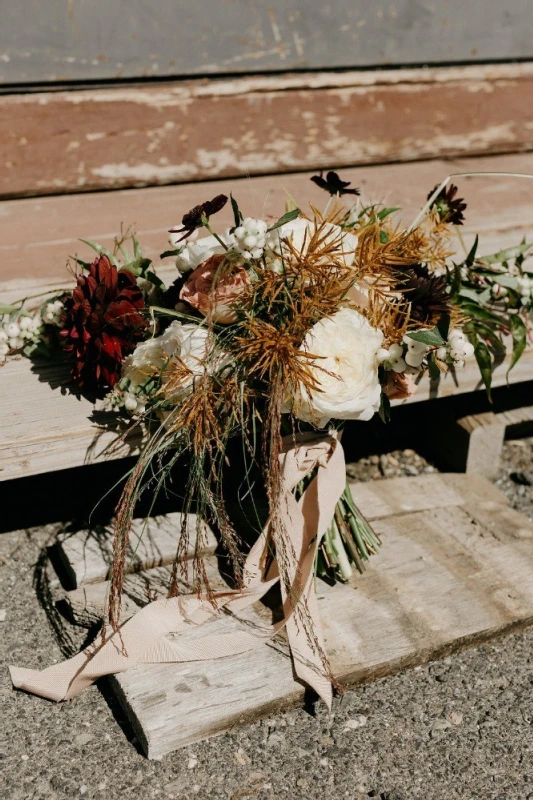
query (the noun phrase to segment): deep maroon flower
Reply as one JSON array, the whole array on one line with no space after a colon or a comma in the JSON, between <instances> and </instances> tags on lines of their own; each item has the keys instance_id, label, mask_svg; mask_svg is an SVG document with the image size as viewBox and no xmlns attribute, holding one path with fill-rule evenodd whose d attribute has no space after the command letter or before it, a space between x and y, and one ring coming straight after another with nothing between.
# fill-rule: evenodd
<instances>
[{"instance_id":1,"label":"deep maroon flower","mask_svg":"<svg viewBox=\"0 0 533 800\"><path fill-rule=\"evenodd\" d=\"M184 240L198 228L202 227L204 218L209 219L209 217L218 212L225 206L228 200L227 196L220 194L212 199L194 207L182 217L182 228L171 228L169 233L183 233L183 236L178 241Z\"/></svg>"},{"instance_id":2,"label":"deep maroon flower","mask_svg":"<svg viewBox=\"0 0 533 800\"><path fill-rule=\"evenodd\" d=\"M333 171L329 171L324 179L322 171L319 175L312 176L310 180L333 196L336 195L340 196L348 194L355 195L359 195L360 191L356 188L346 188L350 186L351 181L343 181L337 173Z\"/></svg>"},{"instance_id":3,"label":"deep maroon flower","mask_svg":"<svg viewBox=\"0 0 533 800\"><path fill-rule=\"evenodd\" d=\"M450 314L452 304L450 296L447 291L447 281L445 276L438 276L430 273L426 266L417 264L397 270L398 283L396 285L396 289L404 294L404 298L410 305L410 318L424 326L435 325L443 314Z\"/></svg>"},{"instance_id":4,"label":"deep maroon flower","mask_svg":"<svg viewBox=\"0 0 533 800\"><path fill-rule=\"evenodd\" d=\"M468 207L463 198L457 198L458 187L451 183L447 188L443 188L432 203L431 208L436 210L439 216L441 222L458 225L462 225L464 220L464 216L462 212ZM436 185L433 190L427 195L428 201L433 193L438 187Z\"/></svg>"},{"instance_id":5,"label":"deep maroon flower","mask_svg":"<svg viewBox=\"0 0 533 800\"><path fill-rule=\"evenodd\" d=\"M137 342L141 340L147 323L142 313L145 305L142 293L136 283L136 278L128 271L118 269L102 254L91 265L87 274L79 275L77 285L65 302L65 314L61 334L65 341L65 349L73 358L71 377L78 387L91 390L113 387L120 378L121 364L125 356L132 352Z\"/></svg>"}]
</instances>

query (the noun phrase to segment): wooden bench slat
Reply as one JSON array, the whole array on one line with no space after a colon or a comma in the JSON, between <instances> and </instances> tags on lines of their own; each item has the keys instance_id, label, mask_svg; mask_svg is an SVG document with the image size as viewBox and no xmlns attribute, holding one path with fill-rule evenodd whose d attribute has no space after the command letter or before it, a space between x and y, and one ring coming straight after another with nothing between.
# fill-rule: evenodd
<instances>
[{"instance_id":1,"label":"wooden bench slat","mask_svg":"<svg viewBox=\"0 0 533 800\"><path fill-rule=\"evenodd\" d=\"M146 186L245 175L310 170L327 167L390 162L427 158L523 151L533 148L533 115L522 99L533 92L533 67L528 63L384 71L279 75L209 81L182 81L174 83L0 95L0 139L4 144L0 194L6 197Z\"/></svg>"},{"instance_id":2,"label":"wooden bench slat","mask_svg":"<svg viewBox=\"0 0 533 800\"><path fill-rule=\"evenodd\" d=\"M149 601L157 596L166 596L171 574L171 566L161 566L127 574L124 583L124 592L122 598L122 621L126 620ZM83 584L76 589L66 592L63 599L66 604L70 616L76 624L89 628L102 621L107 605L110 583L107 579L98 582ZM211 587L216 590L221 589L226 585L220 574L219 561L215 556L205 554L204 563ZM192 563L188 564L187 576L183 576L180 569L177 578L180 589L185 592L190 592L193 579Z\"/></svg>"},{"instance_id":3,"label":"wooden bench slat","mask_svg":"<svg viewBox=\"0 0 533 800\"><path fill-rule=\"evenodd\" d=\"M68 379L67 367L47 366L34 368L29 360L21 358L0 366L0 406L3 412L0 418L0 481L138 454L143 435L140 427L135 427L124 437L125 426L117 430L105 428L105 419L116 423L117 419L109 415L101 416L102 403L94 404L69 392L62 392L60 387ZM458 386L451 373L437 384L424 377L416 393L407 401L394 401L392 405L400 405L482 389L477 364L472 359L461 372ZM509 383L533 380L533 347L529 347L509 376ZM495 370L493 384L494 388L507 384L507 360Z\"/></svg>"},{"instance_id":4,"label":"wooden bench slat","mask_svg":"<svg viewBox=\"0 0 533 800\"><path fill-rule=\"evenodd\" d=\"M182 186L11 201L0 204L0 278L8 282L0 286L0 300L5 303L46 288L48 279L57 288L73 284L63 265L67 254L77 251L90 258L89 250L75 241L78 234L109 245L122 222L136 222L139 235L151 256L165 248L166 230L186 208L221 191L233 192L256 213L279 215L288 190L294 198L309 200L321 206L324 196L304 174ZM48 366L33 367L27 360L11 360L0 369L0 481L138 453L139 433L136 429L124 443L116 433L98 427L90 418L101 409L60 390L67 374L66 367ZM494 251L518 241L533 228L533 183L509 178L462 181L460 186L469 203L465 236L468 241L475 229L482 233L482 253ZM361 186L370 199L403 202L406 220L413 218L429 189L452 169L448 163L436 161L368 167L364 170L347 169L345 176ZM425 377L409 403L481 389L478 367L473 359L454 375L450 374L435 384ZM531 157L524 155L457 160L452 170L529 172ZM533 347L528 349L508 377L511 382L533 380ZM495 370L494 387L506 384L509 358ZM160 272L168 282L177 274L171 265Z\"/></svg>"},{"instance_id":5,"label":"wooden bench slat","mask_svg":"<svg viewBox=\"0 0 533 800\"><path fill-rule=\"evenodd\" d=\"M289 173L283 175L246 178L163 187L12 200L0 202L0 281L48 278L70 285L71 279L64 266L68 255L77 253L87 259L93 252L79 241L80 237L96 241L109 248L122 226L134 225L146 255L155 259L167 246L168 229L179 221L184 211L196 204L219 193L233 193L246 213L279 217L289 192L306 210L308 201L323 209L326 195L309 180L309 174ZM531 172L532 157L526 153L513 155L455 159L453 164L440 159L403 164L390 164L342 169L343 177L362 189L363 197L372 202L384 201L393 205L402 205L404 223L409 224L425 201L428 191L451 172L480 171ZM475 232L480 233L480 254L495 252L503 247L517 244L533 228L532 182L509 177L499 178L460 179L459 186L469 205L464 232L468 244ZM217 227L232 223L231 210L225 209L217 218Z\"/></svg>"}]
</instances>

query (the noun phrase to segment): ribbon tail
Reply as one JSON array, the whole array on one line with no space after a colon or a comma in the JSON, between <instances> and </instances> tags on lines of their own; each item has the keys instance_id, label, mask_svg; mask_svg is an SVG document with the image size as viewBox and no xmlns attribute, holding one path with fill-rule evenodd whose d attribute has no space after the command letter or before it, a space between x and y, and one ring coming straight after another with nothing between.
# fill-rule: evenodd
<instances>
[{"instance_id":1,"label":"ribbon tail","mask_svg":"<svg viewBox=\"0 0 533 800\"><path fill-rule=\"evenodd\" d=\"M336 505L342 494L345 483L345 462L342 447L337 439L333 444L328 458L318 458L318 473L307 488L299 502L295 502L291 494L286 495L284 527L292 532L293 542L298 548L297 564L290 567L290 583L293 590L303 586L301 593L291 598L282 579L281 587L284 606L292 607L287 617L287 631L295 672L302 681L314 689L330 710L332 703L332 678L327 660L314 582L314 565L318 547L333 517ZM289 476L294 470L294 465L287 464L287 472ZM293 477L291 484L296 484Z\"/></svg>"}]
</instances>

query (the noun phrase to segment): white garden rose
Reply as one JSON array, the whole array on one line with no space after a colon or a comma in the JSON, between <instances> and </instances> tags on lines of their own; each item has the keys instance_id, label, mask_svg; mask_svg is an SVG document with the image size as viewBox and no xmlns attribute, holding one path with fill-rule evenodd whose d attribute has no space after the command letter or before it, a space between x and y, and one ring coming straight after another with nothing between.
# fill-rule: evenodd
<instances>
[{"instance_id":1,"label":"white garden rose","mask_svg":"<svg viewBox=\"0 0 533 800\"><path fill-rule=\"evenodd\" d=\"M326 318L315 324L302 343L301 349L318 357L312 367L319 389L308 392L302 384L297 387L289 405L292 412L301 420L312 423L318 427L323 427L332 419L369 420L380 407L381 388L378 376L378 352L382 346L383 336L381 331L372 327L366 318L353 309L343 308L330 318Z\"/></svg>"},{"instance_id":2,"label":"white garden rose","mask_svg":"<svg viewBox=\"0 0 533 800\"><path fill-rule=\"evenodd\" d=\"M162 347L167 354L167 358L179 360L190 372L181 384L176 386L169 398L177 404L192 391L194 379L204 374L207 351L208 332L205 327L191 323L182 323L175 320L160 338ZM163 385L173 379L167 376L163 381Z\"/></svg>"},{"instance_id":3,"label":"white garden rose","mask_svg":"<svg viewBox=\"0 0 533 800\"><path fill-rule=\"evenodd\" d=\"M123 361L121 377L129 381L128 392L137 392L149 378L160 374L173 358L179 358L191 372L184 383L172 394L178 399L186 396L191 390L195 376L202 374L207 350L207 331L204 327L190 323L185 324L174 320L161 336L152 338L137 345L133 353ZM163 383L167 379L163 375Z\"/></svg>"}]
</instances>

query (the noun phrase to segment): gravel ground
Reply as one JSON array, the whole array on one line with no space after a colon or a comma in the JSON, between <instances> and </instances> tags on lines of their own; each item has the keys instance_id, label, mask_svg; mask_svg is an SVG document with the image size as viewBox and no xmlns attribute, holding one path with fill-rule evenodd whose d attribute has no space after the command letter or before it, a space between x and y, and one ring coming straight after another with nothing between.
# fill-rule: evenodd
<instances>
[{"instance_id":1,"label":"gravel ground","mask_svg":"<svg viewBox=\"0 0 533 800\"><path fill-rule=\"evenodd\" d=\"M148 761L139 753L124 718L104 688L92 687L69 704L56 705L12 690L5 669L1 686L5 740L2 749L3 781L0 797L9 800L34 800L54 798L188 798L236 800L286 798L335 798L395 800L454 800L533 800L533 628L351 691L335 701L332 715L319 705L314 718L302 709L281 714L170 755L159 761ZM0 621L2 658L9 663L43 668L81 645L81 631L58 625L56 615L44 611L47 589L39 558L43 547L53 538L56 529L51 525L38 530L0 535ZM533 439L507 442L498 484L518 509L533 518ZM410 449L360 460L347 466L350 476L362 480L415 474L435 469Z\"/></svg>"}]
</instances>

